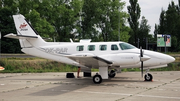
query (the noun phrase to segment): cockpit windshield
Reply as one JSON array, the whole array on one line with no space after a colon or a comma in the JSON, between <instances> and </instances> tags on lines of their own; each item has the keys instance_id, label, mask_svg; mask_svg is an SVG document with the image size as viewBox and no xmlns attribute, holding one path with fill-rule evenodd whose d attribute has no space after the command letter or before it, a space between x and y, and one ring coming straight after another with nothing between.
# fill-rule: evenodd
<instances>
[{"instance_id":1,"label":"cockpit windshield","mask_svg":"<svg viewBox=\"0 0 180 101\"><path fill-rule=\"evenodd\" d=\"M126 50L131 49L137 48L136 47L130 44L126 43L120 43L119 45L122 50Z\"/></svg>"}]
</instances>

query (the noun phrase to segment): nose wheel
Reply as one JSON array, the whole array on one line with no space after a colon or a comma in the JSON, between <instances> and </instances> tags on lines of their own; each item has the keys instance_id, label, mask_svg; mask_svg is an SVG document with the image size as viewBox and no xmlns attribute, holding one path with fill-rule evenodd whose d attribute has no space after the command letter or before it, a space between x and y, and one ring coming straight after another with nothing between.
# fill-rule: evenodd
<instances>
[{"instance_id":1,"label":"nose wheel","mask_svg":"<svg viewBox=\"0 0 180 101\"><path fill-rule=\"evenodd\" d=\"M145 81L152 81L153 77L150 73L147 73L144 77Z\"/></svg>"}]
</instances>

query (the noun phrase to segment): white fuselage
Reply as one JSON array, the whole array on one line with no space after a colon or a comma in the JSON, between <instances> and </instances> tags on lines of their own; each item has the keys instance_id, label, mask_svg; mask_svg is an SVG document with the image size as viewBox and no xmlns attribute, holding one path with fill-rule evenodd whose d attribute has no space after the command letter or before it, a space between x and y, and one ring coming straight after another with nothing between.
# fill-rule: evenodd
<instances>
[{"instance_id":1,"label":"white fuselage","mask_svg":"<svg viewBox=\"0 0 180 101\"><path fill-rule=\"evenodd\" d=\"M97 56L106 60L114 62L113 63L111 67L113 67L128 68L140 67L140 51L139 49L134 47L129 49L121 49L124 48L120 46L121 43L125 43L123 42L90 42L70 43L50 43L46 42L46 44L39 47L28 48L24 48L21 50L25 53L36 56L53 60L64 63L72 65L80 65L79 63L71 59L67 58L68 55L79 56ZM145 61L144 62L144 68L150 68L163 67L172 62L173 60L174 62L174 58L168 55L160 53L147 50L143 50L144 54L144 56L150 57L150 59ZM100 49L103 47L101 46L106 46L105 49ZM103 65L99 67L107 66L108 65ZM93 67L90 68L99 68L95 66ZM112 48L112 46L115 46L115 49ZM79 49L82 48L84 49ZM89 49L92 48L94 49Z\"/></svg>"}]
</instances>

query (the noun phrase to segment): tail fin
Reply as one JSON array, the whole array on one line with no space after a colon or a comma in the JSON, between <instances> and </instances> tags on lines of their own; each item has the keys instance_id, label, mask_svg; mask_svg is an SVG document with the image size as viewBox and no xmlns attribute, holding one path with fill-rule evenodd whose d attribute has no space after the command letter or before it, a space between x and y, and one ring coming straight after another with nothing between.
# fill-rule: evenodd
<instances>
[{"instance_id":1,"label":"tail fin","mask_svg":"<svg viewBox=\"0 0 180 101\"><path fill-rule=\"evenodd\" d=\"M38 34L29 23L28 23L23 15L13 15L13 17L15 25L17 32L18 35L25 35L30 36L34 36L38 35Z\"/></svg>"},{"instance_id":2,"label":"tail fin","mask_svg":"<svg viewBox=\"0 0 180 101\"><path fill-rule=\"evenodd\" d=\"M33 28L31 25L31 24L28 23L23 15L19 14L20 15L13 15L13 17L15 25L17 31L17 35L11 34L6 35L5 37L13 38L18 39L19 39L21 47L23 48L27 48L39 46L44 44L45 42L38 34Z\"/></svg>"}]
</instances>

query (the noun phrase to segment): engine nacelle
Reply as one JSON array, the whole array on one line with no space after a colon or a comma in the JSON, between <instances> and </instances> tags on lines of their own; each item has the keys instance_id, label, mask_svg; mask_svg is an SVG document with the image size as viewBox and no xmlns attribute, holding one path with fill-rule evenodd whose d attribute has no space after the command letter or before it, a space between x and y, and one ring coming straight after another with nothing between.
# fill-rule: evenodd
<instances>
[{"instance_id":1,"label":"engine nacelle","mask_svg":"<svg viewBox=\"0 0 180 101\"><path fill-rule=\"evenodd\" d=\"M113 62L113 65L121 66L122 65L131 65L136 64L140 62L141 62L140 59L140 55L139 54L127 53L122 53L118 54L113 54L105 55L101 58L104 58L108 60Z\"/></svg>"}]
</instances>

